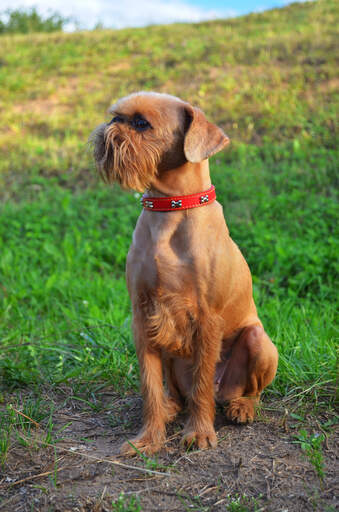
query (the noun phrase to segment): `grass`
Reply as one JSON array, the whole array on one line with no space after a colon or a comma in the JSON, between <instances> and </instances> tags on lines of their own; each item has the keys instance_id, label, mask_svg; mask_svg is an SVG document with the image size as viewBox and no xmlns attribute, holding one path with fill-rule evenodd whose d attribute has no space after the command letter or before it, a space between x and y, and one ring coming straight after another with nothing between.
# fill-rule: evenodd
<instances>
[{"instance_id":1,"label":"grass","mask_svg":"<svg viewBox=\"0 0 339 512\"><path fill-rule=\"evenodd\" d=\"M251 497L236 495L231 498L231 500L226 507L226 512L260 512L262 509L255 498Z\"/></svg>"},{"instance_id":2,"label":"grass","mask_svg":"<svg viewBox=\"0 0 339 512\"><path fill-rule=\"evenodd\" d=\"M209 117L223 127L233 141L232 148L211 160L212 177L232 235L245 255L253 275L255 297L262 320L281 353L277 379L266 392L276 397L300 396L332 408L337 367L336 292L338 242L336 178L338 155L335 119L338 102L338 81L334 47L339 10L335 0L321 0L239 18L197 24L108 31L1 36L0 55L0 194L3 201L0 207L0 384L4 394L29 386L39 396L41 386L71 385L75 395L89 387L93 393L107 383L122 391L138 387L138 370L130 327L130 306L124 279L125 258L140 209L137 195L99 184L85 141L94 126L105 118L105 110L115 98L139 89L164 91L176 94L203 108ZM7 454L7 433L0 438L1 454Z\"/></svg>"},{"instance_id":3,"label":"grass","mask_svg":"<svg viewBox=\"0 0 339 512\"><path fill-rule=\"evenodd\" d=\"M122 492L119 497L116 501L112 502L112 511L115 512L141 512L141 506L140 506L138 497L130 497L129 499L125 497L125 496Z\"/></svg>"},{"instance_id":4,"label":"grass","mask_svg":"<svg viewBox=\"0 0 339 512\"><path fill-rule=\"evenodd\" d=\"M317 433L318 434L309 435L306 430L302 429L296 437L296 441L295 442L300 444L302 450L306 455L309 459L315 470L321 482L323 481L325 474L324 461L324 457L322 451L322 447L325 439L325 435Z\"/></svg>"},{"instance_id":5,"label":"grass","mask_svg":"<svg viewBox=\"0 0 339 512\"><path fill-rule=\"evenodd\" d=\"M121 194L120 190L99 186L74 193L40 178L41 189L36 191L36 200L4 203L1 210L0 242L1 296L2 306L0 331L3 349L0 360L2 383L10 388L43 383L53 384L70 380L109 381L117 388L124 389L137 386L137 367L130 327L130 307L124 279L125 258L139 209L138 201L133 194ZM267 330L280 348L280 372L271 390L282 394L317 383L313 391L334 381L336 370L335 289L334 285L337 243L331 231L335 225L335 202L331 188L332 163L313 152L313 159L318 158L323 173L312 186L312 169L304 170L308 152L302 162L293 153L281 163L276 162L274 175L266 167L259 168L260 158L254 148L244 156L240 155L234 165L221 156L212 166L213 178L233 236L245 254L253 273L255 297ZM273 193L277 180L286 185ZM326 201L318 192L322 187ZM324 214L317 220L319 210Z\"/></svg>"},{"instance_id":6,"label":"grass","mask_svg":"<svg viewBox=\"0 0 339 512\"><path fill-rule=\"evenodd\" d=\"M59 381L89 372L96 378L100 368L110 373L112 366L116 369L111 376L118 386L120 377L130 384L131 364L130 356L133 351L129 327L130 310L123 277L123 268L129 230L127 226L120 233L120 250L118 239L114 245L109 235L105 241L100 234L99 225L107 222L108 232L119 230L120 218L114 215L109 219L107 210L99 206L104 200L108 208L109 195L100 194L93 203L94 192L78 197L75 204L69 191L53 190L40 201L16 205L6 205L5 215L8 223L1 235L4 249L1 253L3 313L2 338L5 342L6 354L3 360L6 381L13 380L19 384L37 381L41 377ZM17 349L18 340L21 346L18 364L14 363ZM19 243L23 252L17 253L14 247ZM8 232L15 237L8 239ZM22 243L22 234L27 242ZM95 250L100 247L100 254Z\"/></svg>"},{"instance_id":7,"label":"grass","mask_svg":"<svg viewBox=\"0 0 339 512\"><path fill-rule=\"evenodd\" d=\"M54 427L52 417L54 411L52 404L33 393L30 393L25 396L17 392L11 396L11 403L7 403L5 408L1 408L0 423L0 469L5 463L9 450L15 443L29 449L38 449L41 445L46 446L57 441L57 432L51 433Z\"/></svg>"}]
</instances>

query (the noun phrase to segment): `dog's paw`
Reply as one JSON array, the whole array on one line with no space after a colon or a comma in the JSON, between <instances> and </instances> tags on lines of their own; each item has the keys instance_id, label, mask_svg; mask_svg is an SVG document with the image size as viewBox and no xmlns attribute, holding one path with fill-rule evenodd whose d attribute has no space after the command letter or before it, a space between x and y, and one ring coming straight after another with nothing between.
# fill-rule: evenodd
<instances>
[{"instance_id":1,"label":"dog's paw","mask_svg":"<svg viewBox=\"0 0 339 512\"><path fill-rule=\"evenodd\" d=\"M145 455L152 455L158 452L162 447L166 438L160 439L159 435L152 439L152 436L145 434L147 435L142 435L128 441L123 444L120 449L120 454L126 456L135 456L141 453Z\"/></svg>"},{"instance_id":2,"label":"dog's paw","mask_svg":"<svg viewBox=\"0 0 339 512\"><path fill-rule=\"evenodd\" d=\"M250 398L242 397L243 398L238 398L231 400L226 410L226 415L227 419L237 423L249 423L253 422L255 414L255 401Z\"/></svg>"},{"instance_id":3,"label":"dog's paw","mask_svg":"<svg viewBox=\"0 0 339 512\"><path fill-rule=\"evenodd\" d=\"M210 448L215 448L217 445L217 437L213 427L207 431L203 431L191 430L185 433L182 440L183 445L187 447L187 448L196 447L201 450Z\"/></svg>"}]
</instances>

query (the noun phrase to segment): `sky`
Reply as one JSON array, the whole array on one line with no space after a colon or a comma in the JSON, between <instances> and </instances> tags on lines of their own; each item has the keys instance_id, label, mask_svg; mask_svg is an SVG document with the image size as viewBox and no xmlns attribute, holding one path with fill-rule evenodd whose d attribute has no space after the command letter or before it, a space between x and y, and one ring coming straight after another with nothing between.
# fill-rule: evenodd
<instances>
[{"instance_id":1,"label":"sky","mask_svg":"<svg viewBox=\"0 0 339 512\"><path fill-rule=\"evenodd\" d=\"M118 28L143 26L153 24L163 24L175 22L196 22L211 19L233 17L252 12L257 12L276 7L282 7L292 2L288 0L229 0L225 1L219 0L0 0L1 11L35 5L40 13L44 14L56 11L66 17L70 17L78 21L77 28L90 29L99 23L108 28ZM65 29L71 30L75 29L75 25L72 21Z\"/></svg>"}]
</instances>

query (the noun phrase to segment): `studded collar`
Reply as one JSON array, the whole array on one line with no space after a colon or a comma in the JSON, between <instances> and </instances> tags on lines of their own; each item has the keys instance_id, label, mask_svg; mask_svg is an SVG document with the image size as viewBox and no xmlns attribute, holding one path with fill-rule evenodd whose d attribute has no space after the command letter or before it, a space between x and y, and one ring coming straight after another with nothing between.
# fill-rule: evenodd
<instances>
[{"instance_id":1,"label":"studded collar","mask_svg":"<svg viewBox=\"0 0 339 512\"><path fill-rule=\"evenodd\" d=\"M152 211L169 211L182 210L205 206L213 202L216 198L215 188L213 185L206 191L195 194L171 197L152 197L142 196L141 203L144 209Z\"/></svg>"}]
</instances>

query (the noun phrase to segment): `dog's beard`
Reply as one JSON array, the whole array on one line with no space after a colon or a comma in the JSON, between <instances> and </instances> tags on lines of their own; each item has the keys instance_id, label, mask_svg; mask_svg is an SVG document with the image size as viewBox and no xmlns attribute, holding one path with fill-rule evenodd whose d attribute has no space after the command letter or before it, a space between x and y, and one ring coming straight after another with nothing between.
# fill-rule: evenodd
<instances>
[{"instance_id":1,"label":"dog's beard","mask_svg":"<svg viewBox=\"0 0 339 512\"><path fill-rule=\"evenodd\" d=\"M142 192L150 186L156 174L160 158L158 143L148 136L147 140L139 133L130 133L122 132L118 126L114 124L110 125L102 124L94 130L90 138L93 145L93 151L94 157L99 174L106 183L111 183L116 181L124 188L136 190Z\"/></svg>"}]
</instances>

